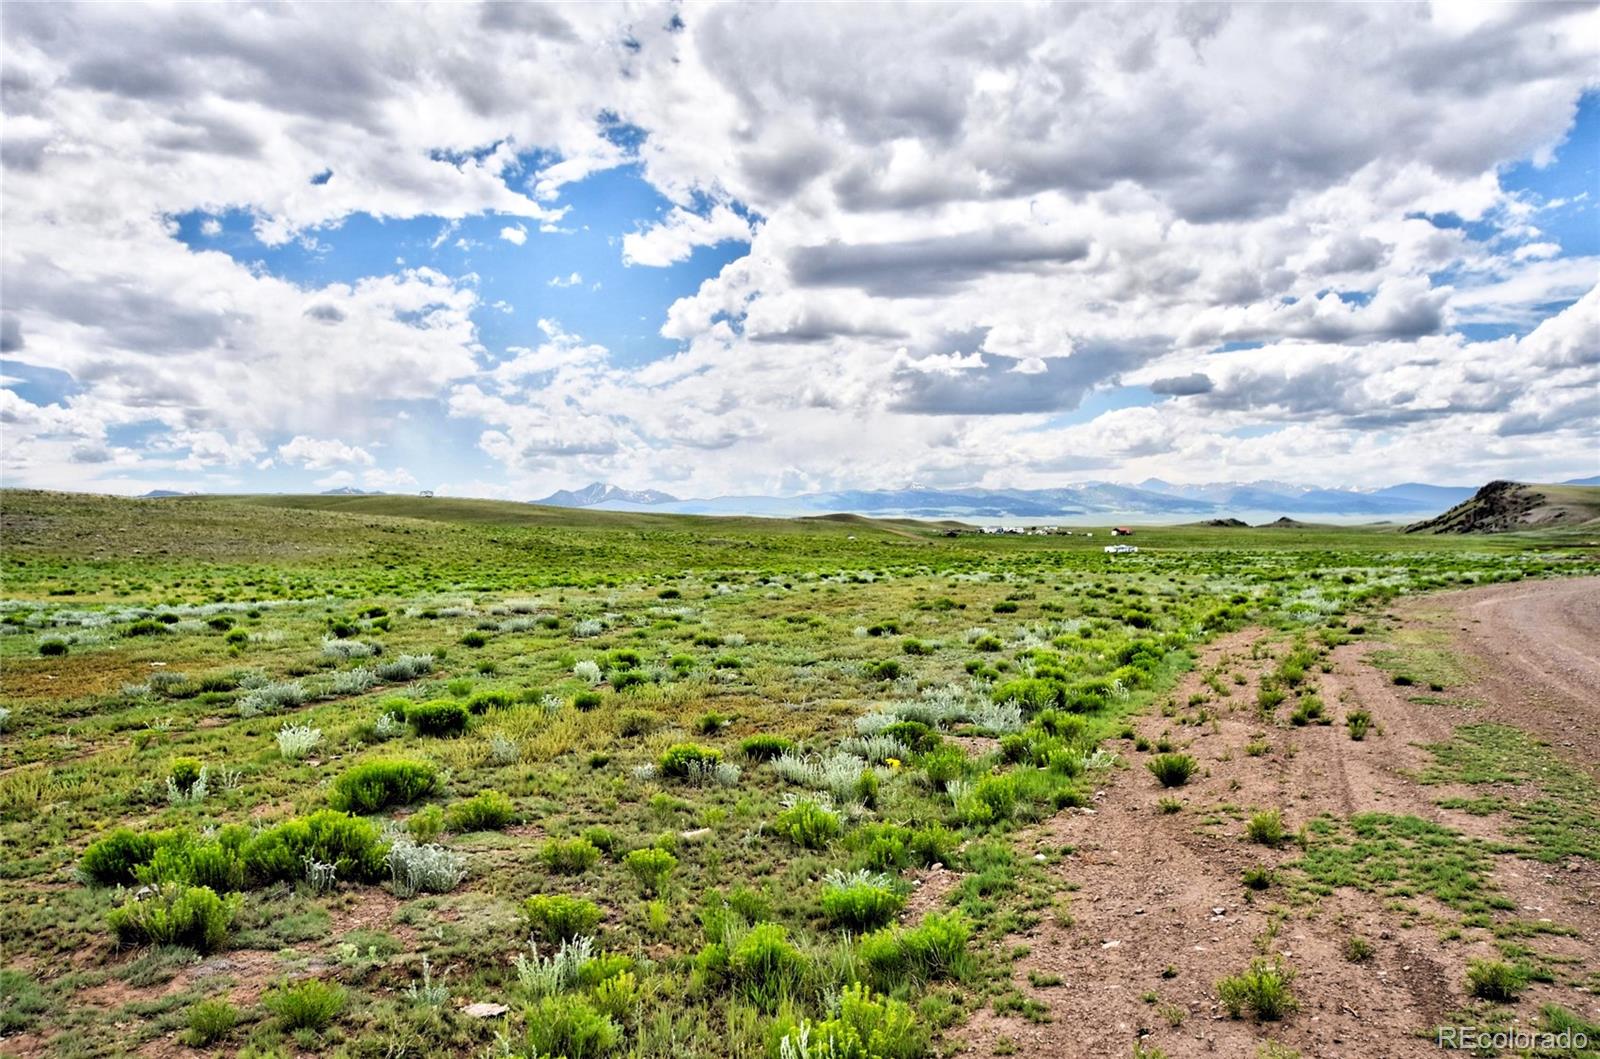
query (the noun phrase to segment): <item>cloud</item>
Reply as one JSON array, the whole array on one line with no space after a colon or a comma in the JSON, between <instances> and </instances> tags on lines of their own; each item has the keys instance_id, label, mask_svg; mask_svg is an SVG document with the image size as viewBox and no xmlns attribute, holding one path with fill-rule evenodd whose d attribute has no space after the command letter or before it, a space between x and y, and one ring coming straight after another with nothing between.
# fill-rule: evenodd
<instances>
[{"instance_id":1,"label":"cloud","mask_svg":"<svg viewBox=\"0 0 1600 1059\"><path fill-rule=\"evenodd\" d=\"M283 460L298 463L307 469L319 470L342 464L373 465L375 461L371 454L364 449L350 445L337 439L319 439L302 436L296 436L290 441L277 447L277 456Z\"/></svg>"},{"instance_id":2,"label":"cloud","mask_svg":"<svg viewBox=\"0 0 1600 1059\"><path fill-rule=\"evenodd\" d=\"M569 475L681 481L707 491L873 484L911 476L954 484L1041 481L1085 473L1384 475L1397 466L1516 473L1593 458L1581 394L1594 392L1595 259L1562 252L1562 215L1532 192L1504 186L1517 161L1560 166L1579 97L1591 87L1599 12L1579 5L1520 5L1464 15L1453 6L958 5L933 20L881 5L830 11L707 4L671 28L668 8L463 6L432 9L425 20L373 20L356 8L317 4L244 20L227 8L16 5L3 26L5 211L0 338L12 381L0 388L7 482L120 482L270 466L272 474L382 473L373 454L427 429L446 481L483 483L488 454L507 492ZM631 327L642 285L682 292L664 315L639 321L676 345L658 360L623 339L614 350L547 319L531 339L515 326L546 311L544 287L487 307L472 277L418 265L539 231L581 231L575 184L614 169L621 263L673 271L605 285ZM206 248L241 216L271 247L330 246L395 265L340 282L183 245L172 218L196 215ZM539 266L562 287L604 270L552 238ZM387 224L358 237L352 217L418 219L435 241ZM1144 399L1182 397L1089 416L1087 398ZM710 245L733 258L709 275Z\"/></svg>"},{"instance_id":3,"label":"cloud","mask_svg":"<svg viewBox=\"0 0 1600 1059\"><path fill-rule=\"evenodd\" d=\"M753 231L751 223L724 204L719 204L703 215L677 207L672 208L665 220L638 231L628 233L623 239L623 260L625 264L652 267L665 267L688 258L695 248L733 241L750 241Z\"/></svg>"},{"instance_id":4,"label":"cloud","mask_svg":"<svg viewBox=\"0 0 1600 1059\"><path fill-rule=\"evenodd\" d=\"M562 288L578 286L583 283L583 276L578 272L574 271L565 277L559 276L553 276L546 285L555 288Z\"/></svg>"},{"instance_id":5,"label":"cloud","mask_svg":"<svg viewBox=\"0 0 1600 1059\"><path fill-rule=\"evenodd\" d=\"M1178 396L1191 396L1210 392L1214 387L1212 380L1202 372L1194 372L1187 375L1154 379L1148 384L1152 392L1163 395Z\"/></svg>"}]
</instances>

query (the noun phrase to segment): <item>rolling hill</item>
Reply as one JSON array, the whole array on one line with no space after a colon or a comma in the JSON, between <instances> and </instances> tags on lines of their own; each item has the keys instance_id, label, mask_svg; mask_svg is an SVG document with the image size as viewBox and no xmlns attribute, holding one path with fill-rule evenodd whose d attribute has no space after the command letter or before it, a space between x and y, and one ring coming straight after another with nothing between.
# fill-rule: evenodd
<instances>
[{"instance_id":1,"label":"rolling hill","mask_svg":"<svg viewBox=\"0 0 1600 1059\"><path fill-rule=\"evenodd\" d=\"M1530 484L1496 480L1486 485L1471 498L1449 509L1439 516L1406 527L1406 533L1494 533L1518 530L1589 526L1600 526L1600 486L1561 484Z\"/></svg>"}]
</instances>

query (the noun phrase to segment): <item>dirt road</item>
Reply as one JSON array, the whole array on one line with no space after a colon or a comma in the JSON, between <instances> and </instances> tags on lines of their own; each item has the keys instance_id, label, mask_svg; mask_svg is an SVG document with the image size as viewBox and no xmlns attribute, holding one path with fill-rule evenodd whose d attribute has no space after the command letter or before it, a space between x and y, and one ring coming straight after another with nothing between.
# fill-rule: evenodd
<instances>
[{"instance_id":1,"label":"dirt road","mask_svg":"<svg viewBox=\"0 0 1600 1059\"><path fill-rule=\"evenodd\" d=\"M1499 843L1504 819L1443 809L1440 800L1481 789L1421 784L1414 778L1434 760L1424 745L1449 740L1458 726L1489 720L1524 728L1591 769L1600 739L1600 579L1519 583L1418 598L1396 608L1394 628L1459 649L1475 679L1450 690L1449 705L1395 684L1366 657L1387 644L1364 640L1336 648L1313 678L1335 724L1299 727L1263 722L1255 707L1257 687L1285 641L1260 629L1233 634L1211 645L1172 697L1175 717L1142 717L1139 732L1153 741L1163 734L1201 762L1202 773L1174 792L1160 789L1142 765L1147 756L1124 741L1113 746L1133 767L1113 771L1091 810L1062 813L1034 833L1035 848L1058 861L1050 869L1070 908L1011 941L1029 950L1016 964L1014 987L1049 1008L1049 1022L979 1011L964 1034L970 1053L1089 1058L1132 1055L1136 1041L1172 1056L1210 1055L1253 1059L1268 1040L1320 1059L1439 1056L1430 1031L1470 1004L1465 978L1468 959L1502 957L1489 930L1456 928L1461 914L1421 895L1402 900L1346 887L1306 905L1280 884L1252 893L1240 881L1245 868L1286 866L1300 854L1293 845L1275 850L1245 841L1244 822L1254 810L1279 808L1291 830L1324 813L1340 820L1369 811L1415 818ZM1492 858L1491 885L1513 905L1496 922L1549 922L1576 934L1540 936L1528 943L1565 966L1600 968L1600 865L1585 859L1554 866L1505 854ZM1300 1010L1279 1024L1230 1019L1217 1003L1215 982L1265 954L1292 969ZM1600 1006L1570 980L1533 986L1515 1007L1525 1026L1543 1003L1553 1001L1595 1022ZM1358 743L1339 722L1355 708L1371 712L1377 731ZM1199 724L1179 724L1192 697L1204 696L1212 717ZM1353 963L1344 950L1352 935L1371 943L1372 959ZM1176 794L1182 810L1164 813L1159 803Z\"/></svg>"}]
</instances>

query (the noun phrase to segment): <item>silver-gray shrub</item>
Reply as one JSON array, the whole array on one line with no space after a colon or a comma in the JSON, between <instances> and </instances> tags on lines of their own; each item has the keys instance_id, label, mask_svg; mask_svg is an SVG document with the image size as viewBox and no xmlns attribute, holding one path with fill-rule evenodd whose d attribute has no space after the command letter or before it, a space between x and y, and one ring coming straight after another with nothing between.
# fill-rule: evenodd
<instances>
[{"instance_id":1,"label":"silver-gray shrub","mask_svg":"<svg viewBox=\"0 0 1600 1059\"><path fill-rule=\"evenodd\" d=\"M1020 706L1013 698L997 703L988 703L981 705L972 712L971 721L976 727L996 735L1001 735L1020 731L1024 724L1023 714Z\"/></svg>"},{"instance_id":2,"label":"silver-gray shrub","mask_svg":"<svg viewBox=\"0 0 1600 1059\"><path fill-rule=\"evenodd\" d=\"M330 681L329 693L336 696L358 695L368 690L377 683L377 677L372 669L365 667L356 667L351 669L335 673Z\"/></svg>"},{"instance_id":3,"label":"silver-gray shrub","mask_svg":"<svg viewBox=\"0 0 1600 1059\"><path fill-rule=\"evenodd\" d=\"M739 767L730 763L698 760L689 762L685 779L689 784L699 787L711 787L715 786L730 787L737 784L742 773Z\"/></svg>"},{"instance_id":4,"label":"silver-gray shrub","mask_svg":"<svg viewBox=\"0 0 1600 1059\"><path fill-rule=\"evenodd\" d=\"M599 619L584 619L574 623L573 633L576 637L587 638L599 635L604 629L604 622Z\"/></svg>"},{"instance_id":5,"label":"silver-gray shrub","mask_svg":"<svg viewBox=\"0 0 1600 1059\"><path fill-rule=\"evenodd\" d=\"M591 686L598 685L602 678L602 673L598 664L592 660L581 660L574 665L573 672L575 677Z\"/></svg>"},{"instance_id":6,"label":"silver-gray shrub","mask_svg":"<svg viewBox=\"0 0 1600 1059\"><path fill-rule=\"evenodd\" d=\"M402 717L392 712L385 712L379 716L373 727L373 733L379 740L388 740L398 737L406 732L407 728L406 723Z\"/></svg>"},{"instance_id":7,"label":"silver-gray shrub","mask_svg":"<svg viewBox=\"0 0 1600 1059\"><path fill-rule=\"evenodd\" d=\"M307 700L307 692L298 681L288 681L268 684L250 691L240 700L239 709L241 717L253 717L282 708L302 705Z\"/></svg>"},{"instance_id":8,"label":"silver-gray shrub","mask_svg":"<svg viewBox=\"0 0 1600 1059\"><path fill-rule=\"evenodd\" d=\"M489 762L494 765L504 765L513 763L520 759L520 748L516 741L500 731L491 735L489 743L488 756Z\"/></svg>"},{"instance_id":9,"label":"silver-gray shrub","mask_svg":"<svg viewBox=\"0 0 1600 1059\"><path fill-rule=\"evenodd\" d=\"M405 682L413 680L428 673L433 669L434 659L431 654L415 655L402 655L381 663L376 667L376 673L379 679L388 682Z\"/></svg>"},{"instance_id":10,"label":"silver-gray shrub","mask_svg":"<svg viewBox=\"0 0 1600 1059\"><path fill-rule=\"evenodd\" d=\"M904 743L894 737L881 734L868 734L845 739L841 744L841 750L864 759L871 764L880 764L891 758L903 762L910 758L910 750Z\"/></svg>"},{"instance_id":11,"label":"silver-gray shrub","mask_svg":"<svg viewBox=\"0 0 1600 1059\"><path fill-rule=\"evenodd\" d=\"M320 729L304 725L285 723L276 734L276 740L281 756L291 760L303 759L322 742L323 735Z\"/></svg>"},{"instance_id":12,"label":"silver-gray shrub","mask_svg":"<svg viewBox=\"0 0 1600 1059\"><path fill-rule=\"evenodd\" d=\"M403 836L395 839L389 850L388 861L391 877L391 888L396 895L405 898L420 892L435 893L449 892L466 877L466 858L436 844L420 845Z\"/></svg>"},{"instance_id":13,"label":"silver-gray shrub","mask_svg":"<svg viewBox=\"0 0 1600 1059\"><path fill-rule=\"evenodd\" d=\"M11 709L4 707L0 707L0 732L4 732L8 726L11 713Z\"/></svg>"},{"instance_id":14,"label":"silver-gray shrub","mask_svg":"<svg viewBox=\"0 0 1600 1059\"><path fill-rule=\"evenodd\" d=\"M788 782L815 790L826 791L838 801L847 802L853 799L863 771L867 766L866 760L848 752L838 752L827 756L807 757L790 752L780 755L772 761L773 770L783 779Z\"/></svg>"},{"instance_id":15,"label":"silver-gray shrub","mask_svg":"<svg viewBox=\"0 0 1600 1059\"><path fill-rule=\"evenodd\" d=\"M551 957L540 957L537 945L531 945L529 955L519 954L515 960L517 976L522 987L535 997L552 996L572 989L580 983L583 969L594 959L594 937L579 935L562 943Z\"/></svg>"},{"instance_id":16,"label":"silver-gray shrub","mask_svg":"<svg viewBox=\"0 0 1600 1059\"><path fill-rule=\"evenodd\" d=\"M322 651L324 656L346 660L369 657L378 652L374 645L356 640L325 638L322 642Z\"/></svg>"}]
</instances>

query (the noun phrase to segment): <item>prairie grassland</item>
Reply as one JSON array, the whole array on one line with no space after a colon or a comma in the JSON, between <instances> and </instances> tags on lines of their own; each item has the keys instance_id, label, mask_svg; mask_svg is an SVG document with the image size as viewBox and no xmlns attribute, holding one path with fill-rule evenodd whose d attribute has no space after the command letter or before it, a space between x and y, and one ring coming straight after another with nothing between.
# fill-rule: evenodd
<instances>
[{"instance_id":1,"label":"prairie grassland","mask_svg":"<svg viewBox=\"0 0 1600 1059\"><path fill-rule=\"evenodd\" d=\"M919 1056L946 1048L945 1032L1008 989L1005 937L1060 905L1037 859L1012 844L1017 830L1087 800L1117 757L1101 747L1134 714L1160 704L1206 640L1249 623L1279 628L1328 646L1350 639L1396 595L1445 587L1599 571L1600 562L1559 535L1416 539L1380 529L1141 529L1139 555L1107 557L1095 538L944 536L949 527L848 518L787 521L592 514L496 503L387 497L243 497L149 501L5 492L1 628L0 857L0 1035L20 1054L115 1055L177 1043L242 1055Z\"/></svg>"}]
</instances>

